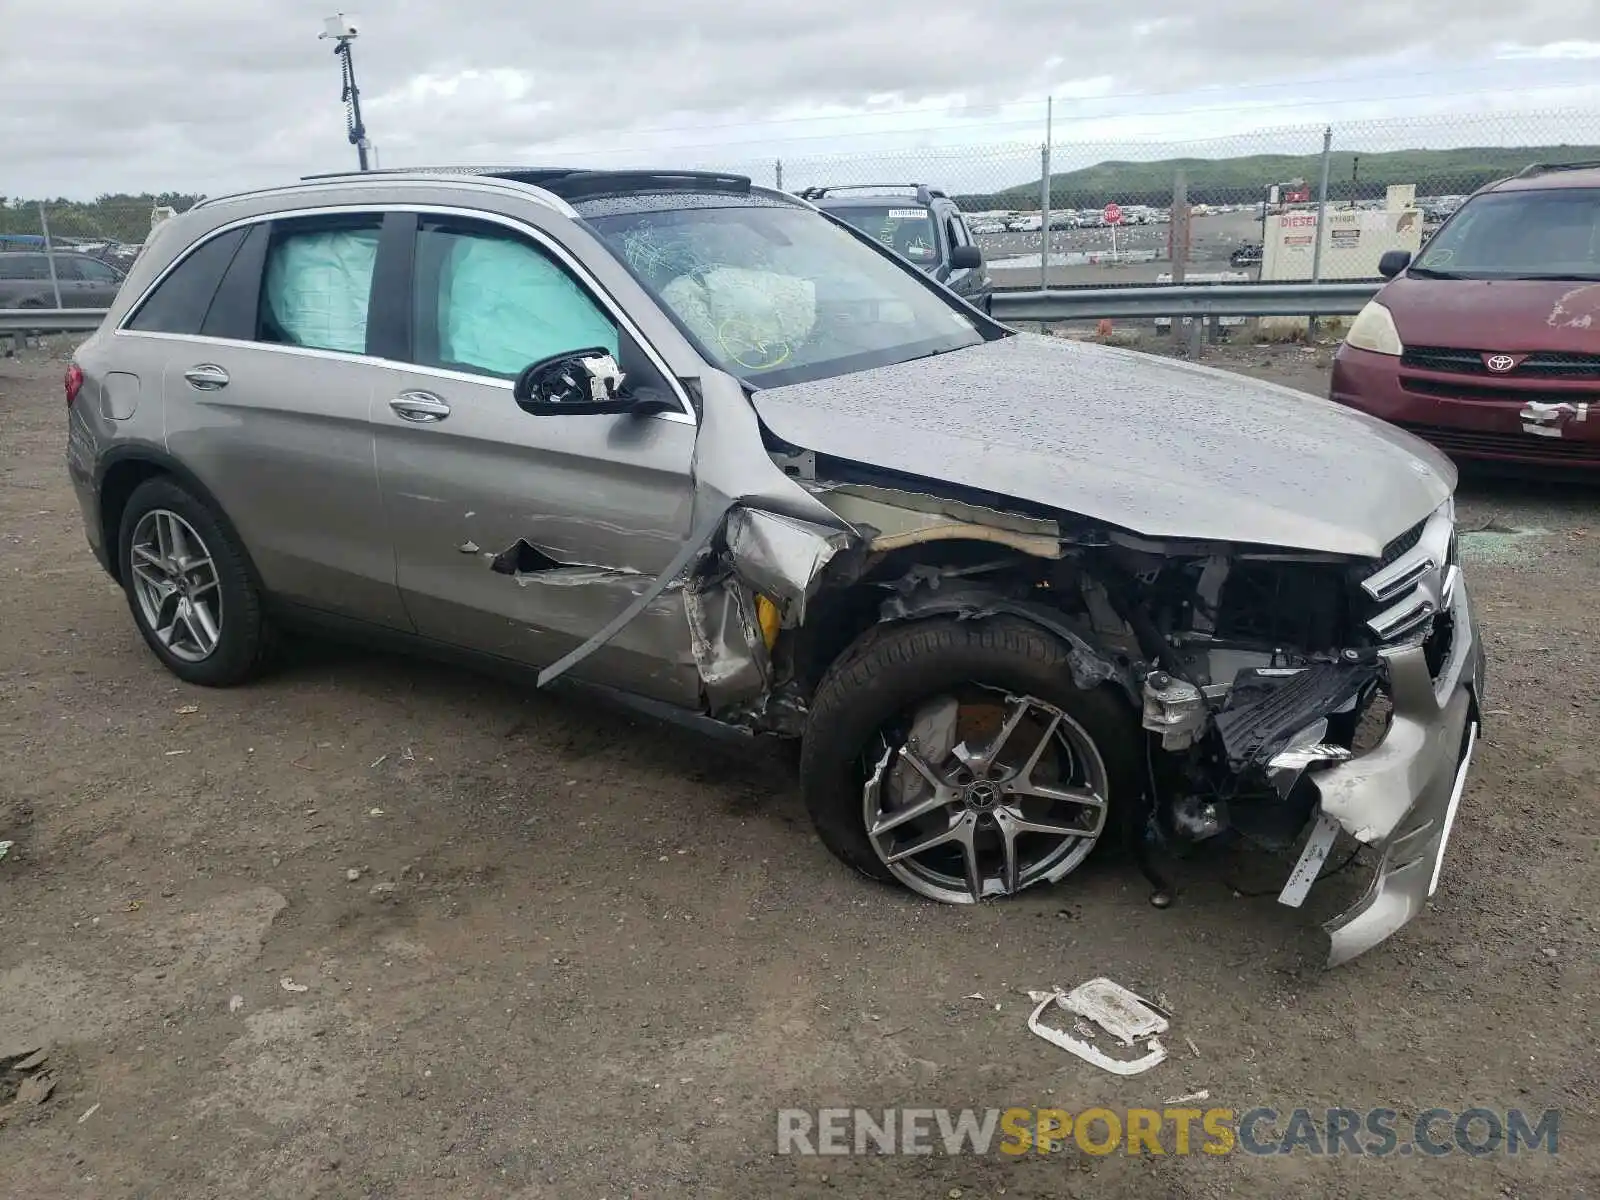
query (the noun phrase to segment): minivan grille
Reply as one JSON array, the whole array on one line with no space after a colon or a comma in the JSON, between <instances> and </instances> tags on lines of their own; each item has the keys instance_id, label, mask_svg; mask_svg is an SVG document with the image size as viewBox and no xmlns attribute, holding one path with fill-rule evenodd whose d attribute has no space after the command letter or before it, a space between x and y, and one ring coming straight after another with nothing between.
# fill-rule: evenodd
<instances>
[{"instance_id":1,"label":"minivan grille","mask_svg":"<svg viewBox=\"0 0 1600 1200\"><path fill-rule=\"evenodd\" d=\"M1484 362L1485 355L1491 355L1505 351L1416 346L1407 346L1401 358L1402 367L1446 373L1516 378L1600 379L1600 354L1544 351L1529 354L1511 371L1502 373L1490 372Z\"/></svg>"}]
</instances>

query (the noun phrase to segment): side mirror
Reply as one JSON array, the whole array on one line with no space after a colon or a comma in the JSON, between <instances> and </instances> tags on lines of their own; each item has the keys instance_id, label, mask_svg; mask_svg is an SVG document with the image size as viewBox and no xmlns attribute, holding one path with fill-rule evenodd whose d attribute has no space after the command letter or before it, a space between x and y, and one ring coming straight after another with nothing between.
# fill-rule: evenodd
<instances>
[{"instance_id":1,"label":"side mirror","mask_svg":"<svg viewBox=\"0 0 1600 1200\"><path fill-rule=\"evenodd\" d=\"M973 245L952 247L950 258L950 265L952 269L977 269L983 265L983 255L980 247Z\"/></svg>"},{"instance_id":2,"label":"side mirror","mask_svg":"<svg viewBox=\"0 0 1600 1200\"><path fill-rule=\"evenodd\" d=\"M1412 260L1412 252L1405 250L1391 250L1383 253L1379 260L1378 269L1380 276L1387 280L1392 279L1408 268Z\"/></svg>"},{"instance_id":3,"label":"side mirror","mask_svg":"<svg viewBox=\"0 0 1600 1200\"><path fill-rule=\"evenodd\" d=\"M634 412L640 407L637 399L627 396L623 388L624 376L611 352L604 348L596 347L553 355L530 364L516 378L512 394L519 407L533 415L611 415Z\"/></svg>"}]
</instances>

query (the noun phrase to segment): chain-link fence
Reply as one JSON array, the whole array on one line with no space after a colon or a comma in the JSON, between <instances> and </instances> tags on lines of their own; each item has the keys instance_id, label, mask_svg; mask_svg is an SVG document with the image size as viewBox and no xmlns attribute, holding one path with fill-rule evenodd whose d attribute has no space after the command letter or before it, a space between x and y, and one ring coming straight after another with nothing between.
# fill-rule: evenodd
<instances>
[{"instance_id":1,"label":"chain-link fence","mask_svg":"<svg viewBox=\"0 0 1600 1200\"><path fill-rule=\"evenodd\" d=\"M156 222L191 206L198 197L179 195L133 197L108 197L94 202L50 201L0 201L0 308L101 308L109 306L123 277Z\"/></svg>"},{"instance_id":2,"label":"chain-link fence","mask_svg":"<svg viewBox=\"0 0 1600 1200\"><path fill-rule=\"evenodd\" d=\"M1373 278L1383 249L1417 249L1472 190L1534 164L1600 160L1600 111L1564 110L1388 119L1265 128L1230 136L1166 141L1111 141L1095 137L1095 124L1058 106L1049 143L1042 120L1038 140L983 144L895 145L882 133L869 136L878 149L818 154L816 137L721 153L687 152L678 165L736 171L791 191L819 185L924 184L948 192L965 210L999 288L1128 285L1181 277L1193 282ZM92 203L0 201L0 305L67 306L93 306L104 289L103 270L85 259L123 270L163 212L188 208L196 196L108 196ZM625 166L616 155L597 155L583 166ZM844 137L835 144L861 146L865 139ZM8 283L7 274L43 276Z\"/></svg>"},{"instance_id":3,"label":"chain-link fence","mask_svg":"<svg viewBox=\"0 0 1600 1200\"><path fill-rule=\"evenodd\" d=\"M824 184L919 183L945 190L962 205L1001 287L1121 285L1162 281L1181 273L1188 281L1371 279L1384 248L1417 250L1468 194L1533 164L1600 160L1600 112L1552 111L1405 118L1269 128L1204 140L1116 142L1072 137L1081 124L1058 115L1048 153L1040 143L914 148L826 155L775 153L769 160L703 161L698 165L738 171L790 190Z\"/></svg>"}]
</instances>

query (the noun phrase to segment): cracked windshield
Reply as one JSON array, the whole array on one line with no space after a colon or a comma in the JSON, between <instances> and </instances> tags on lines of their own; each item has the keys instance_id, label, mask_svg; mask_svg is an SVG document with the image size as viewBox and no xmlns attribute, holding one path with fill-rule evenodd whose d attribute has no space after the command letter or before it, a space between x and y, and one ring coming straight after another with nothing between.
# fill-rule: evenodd
<instances>
[{"instance_id":1,"label":"cracked windshield","mask_svg":"<svg viewBox=\"0 0 1600 1200\"><path fill-rule=\"evenodd\" d=\"M983 340L969 319L904 269L809 210L738 207L626 214L593 218L591 224L719 366L755 386L767 387L837 375L973 345Z\"/></svg>"}]
</instances>

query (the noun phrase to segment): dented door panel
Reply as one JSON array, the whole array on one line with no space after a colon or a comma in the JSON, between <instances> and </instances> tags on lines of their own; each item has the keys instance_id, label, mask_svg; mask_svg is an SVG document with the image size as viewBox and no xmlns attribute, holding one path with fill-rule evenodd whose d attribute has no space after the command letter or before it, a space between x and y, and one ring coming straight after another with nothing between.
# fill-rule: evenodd
<instances>
[{"instance_id":1,"label":"dented door panel","mask_svg":"<svg viewBox=\"0 0 1600 1200\"><path fill-rule=\"evenodd\" d=\"M622 416L535 417L515 406L509 382L394 367L374 395L372 410L381 487L402 598L421 635L536 666L554 662L635 601L673 559L690 532L695 427L683 421ZM699 690L680 591L669 588L576 673L583 678L681 704L695 704ZM391 409L388 399L417 391L436 397L450 408L444 419L414 424Z\"/></svg>"}]
</instances>

